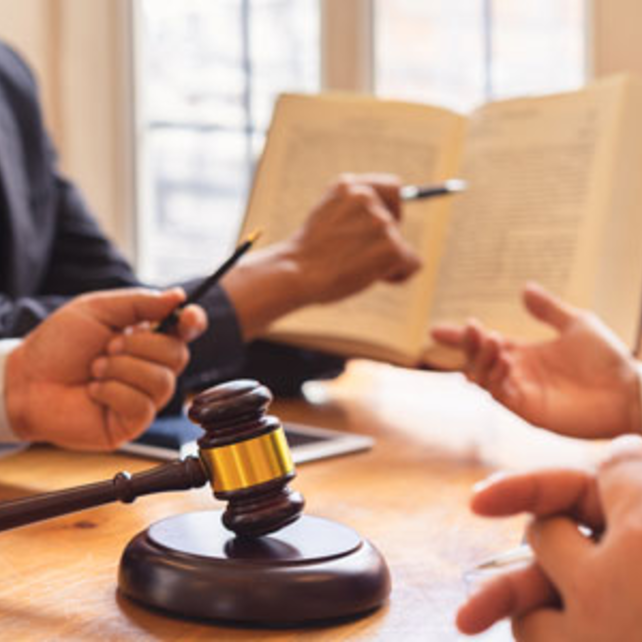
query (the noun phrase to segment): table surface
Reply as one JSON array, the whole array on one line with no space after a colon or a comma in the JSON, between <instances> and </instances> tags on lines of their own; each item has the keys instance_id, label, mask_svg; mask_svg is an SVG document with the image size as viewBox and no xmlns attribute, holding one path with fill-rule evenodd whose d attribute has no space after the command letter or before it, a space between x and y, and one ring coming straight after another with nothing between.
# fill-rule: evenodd
<instances>
[{"instance_id":1,"label":"table surface","mask_svg":"<svg viewBox=\"0 0 642 642\"><path fill-rule=\"evenodd\" d=\"M131 507L115 504L1 533L0 561L4 576L0 588L0 628L4 640L319 640L461 640L453 624L455 610L467 592L462 573L476 562L519 544L525 519L486 521L472 516L466 508L471 485L496 469L558 464L591 464L600 455L604 444L587 444L550 435L524 424L457 375L413 372L365 362L355 362L337 382L307 384L307 400L278 401L271 412L284 419L372 435L377 443L371 452L302 465L293 486L305 494L308 512L350 525L377 546L389 563L394 587L388 604L366 618L328 628L277 630L247 629L196 623L151 612L121 596L115 588L119 556L129 540L151 523L174 514L220 506L206 489L138 499ZM43 446L0 460L0 500L111 478L118 470L140 471L154 464L149 460L116 454L78 454ZM496 642L510 640L509 627L501 625L477 639Z\"/></svg>"}]
</instances>

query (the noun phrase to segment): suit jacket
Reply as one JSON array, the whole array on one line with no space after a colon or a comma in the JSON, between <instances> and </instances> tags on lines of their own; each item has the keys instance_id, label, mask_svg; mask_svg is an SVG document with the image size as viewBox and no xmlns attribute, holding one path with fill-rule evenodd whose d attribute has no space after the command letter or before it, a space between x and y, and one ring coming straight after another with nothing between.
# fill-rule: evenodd
<instances>
[{"instance_id":1,"label":"suit jacket","mask_svg":"<svg viewBox=\"0 0 642 642\"><path fill-rule=\"evenodd\" d=\"M0 338L23 336L55 309L73 296L92 291L140 285L130 265L111 242L104 236L77 188L59 173L55 152L44 127L35 81L29 68L12 49L0 42ZM333 376L342 370L343 362L336 358L257 341L248 348L244 346L232 305L221 288L215 288L202 303L209 316L209 330L193 345L190 365L179 383L181 389L198 389L215 382L240 376L255 376L274 388L276 393L289 394L297 392L302 381L313 376ZM199 282L182 283L188 291Z\"/></svg>"}]
</instances>

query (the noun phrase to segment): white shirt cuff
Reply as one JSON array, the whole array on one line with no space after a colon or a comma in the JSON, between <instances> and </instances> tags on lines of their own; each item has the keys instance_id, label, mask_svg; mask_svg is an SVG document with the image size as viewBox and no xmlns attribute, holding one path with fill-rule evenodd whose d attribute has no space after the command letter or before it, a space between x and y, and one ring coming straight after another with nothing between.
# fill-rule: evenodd
<instances>
[{"instance_id":1,"label":"white shirt cuff","mask_svg":"<svg viewBox=\"0 0 642 642\"><path fill-rule=\"evenodd\" d=\"M21 343L21 339L4 339L0 341L0 445L9 444L16 444L20 443L19 438L12 432L7 415L5 400L5 380L7 359L10 353Z\"/></svg>"}]
</instances>

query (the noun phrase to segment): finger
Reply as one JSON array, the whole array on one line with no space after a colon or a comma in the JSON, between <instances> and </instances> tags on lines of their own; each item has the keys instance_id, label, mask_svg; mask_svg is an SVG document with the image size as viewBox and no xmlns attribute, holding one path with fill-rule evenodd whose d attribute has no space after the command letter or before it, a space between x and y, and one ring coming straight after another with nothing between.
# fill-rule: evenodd
<instances>
[{"instance_id":1,"label":"finger","mask_svg":"<svg viewBox=\"0 0 642 642\"><path fill-rule=\"evenodd\" d=\"M146 321L160 321L179 305L185 298L185 293L179 288L175 288L162 292L137 288L101 292L83 296L79 300L79 304L90 312L93 317L104 324L115 329L122 329Z\"/></svg>"},{"instance_id":2,"label":"finger","mask_svg":"<svg viewBox=\"0 0 642 642\"><path fill-rule=\"evenodd\" d=\"M467 374L475 359L481 344L482 336L483 331L476 320L472 319L467 324L464 333L464 337L463 346L467 361L467 367L466 365Z\"/></svg>"},{"instance_id":3,"label":"finger","mask_svg":"<svg viewBox=\"0 0 642 642\"><path fill-rule=\"evenodd\" d=\"M208 323L207 315L204 309L197 305L188 305L181 311L178 324L174 327L174 334L183 341L189 343L196 339L207 329Z\"/></svg>"},{"instance_id":4,"label":"finger","mask_svg":"<svg viewBox=\"0 0 642 642\"><path fill-rule=\"evenodd\" d=\"M419 256L403 237L397 224L390 220L390 215L379 205L373 204L370 209L370 216L378 222L373 227L380 236L377 237L380 255L379 263L383 269L382 279L389 281L399 281L407 278L421 267L422 262Z\"/></svg>"},{"instance_id":5,"label":"finger","mask_svg":"<svg viewBox=\"0 0 642 642\"><path fill-rule=\"evenodd\" d=\"M389 282L400 282L406 280L420 268L422 264L422 260L417 254L403 239L398 230L391 232L390 239L393 246L393 255L390 260L392 264L387 273L383 278Z\"/></svg>"},{"instance_id":6,"label":"finger","mask_svg":"<svg viewBox=\"0 0 642 642\"><path fill-rule=\"evenodd\" d=\"M487 377L486 383L486 387L495 398L502 399L506 397L509 391L503 384L510 375L513 363L509 356L504 355L500 355L495 361Z\"/></svg>"},{"instance_id":7,"label":"finger","mask_svg":"<svg viewBox=\"0 0 642 642\"><path fill-rule=\"evenodd\" d=\"M96 402L106 407L114 416L107 419L105 426L107 447L113 449L138 436L150 425L155 416L155 409L152 400L141 392L122 383L114 381L106 381L104 382L92 382L88 387L89 396Z\"/></svg>"},{"instance_id":8,"label":"finger","mask_svg":"<svg viewBox=\"0 0 642 642\"><path fill-rule=\"evenodd\" d=\"M392 270L384 277L384 281L391 284L402 283L408 280L420 267L414 260L404 261L403 265Z\"/></svg>"},{"instance_id":9,"label":"finger","mask_svg":"<svg viewBox=\"0 0 642 642\"><path fill-rule=\"evenodd\" d=\"M376 216L383 222L391 222L397 224L394 214L388 207L378 191L368 184L360 182L353 178L347 178L343 177L337 184L334 189L334 193L345 205L348 209L360 211L370 216Z\"/></svg>"},{"instance_id":10,"label":"finger","mask_svg":"<svg viewBox=\"0 0 642 642\"><path fill-rule=\"evenodd\" d=\"M561 595L562 599L571 592L576 585L577 572L585 563L596 544L579 531L578 524L567 517L552 517L537 520L530 524L527 530L527 538L538 563L546 575L557 588Z\"/></svg>"},{"instance_id":11,"label":"finger","mask_svg":"<svg viewBox=\"0 0 642 642\"><path fill-rule=\"evenodd\" d=\"M118 355L109 357L101 357L92 364L92 374L97 380L106 381L110 380L117 381L138 390L151 399L157 410L167 403L174 393L176 381L174 373L167 367L127 355Z\"/></svg>"},{"instance_id":12,"label":"finger","mask_svg":"<svg viewBox=\"0 0 642 642\"><path fill-rule=\"evenodd\" d=\"M598 486L600 495L609 524L616 525L622 522L621 517L626 517L627 520L636 515L642 510L640 499L642 495L642 438L634 435L627 435L614 440L610 445L608 456L601 464L598 471Z\"/></svg>"},{"instance_id":13,"label":"finger","mask_svg":"<svg viewBox=\"0 0 642 642\"><path fill-rule=\"evenodd\" d=\"M189 351L184 342L174 336L151 332L135 332L133 333L122 333L110 341L107 347L107 352L109 356L126 355L168 367L177 374L183 371L189 360Z\"/></svg>"},{"instance_id":14,"label":"finger","mask_svg":"<svg viewBox=\"0 0 642 642\"><path fill-rule=\"evenodd\" d=\"M573 307L565 303L560 299L547 291L539 285L535 283L529 283L524 290L524 303L529 312L538 320L555 328L559 331L563 331L569 324L577 318L578 313Z\"/></svg>"},{"instance_id":15,"label":"finger","mask_svg":"<svg viewBox=\"0 0 642 642\"><path fill-rule=\"evenodd\" d=\"M524 568L499 575L485 582L457 612L456 623L460 631L469 635L480 633L502 619L509 617L519 617L533 610L548 606L555 606L559 604L559 597L554 587L536 564L530 564Z\"/></svg>"},{"instance_id":16,"label":"finger","mask_svg":"<svg viewBox=\"0 0 642 642\"><path fill-rule=\"evenodd\" d=\"M490 372L496 363L499 355L500 345L500 339L494 332L482 338L476 357L470 368L470 375L472 380L482 387L486 387L486 383Z\"/></svg>"},{"instance_id":17,"label":"finger","mask_svg":"<svg viewBox=\"0 0 642 642\"><path fill-rule=\"evenodd\" d=\"M375 191L395 220L400 221L402 216L400 194L401 182L399 177L391 174L365 174L355 177L359 180L370 186Z\"/></svg>"},{"instance_id":18,"label":"finger","mask_svg":"<svg viewBox=\"0 0 642 642\"><path fill-rule=\"evenodd\" d=\"M432 327L430 334L435 341L446 346L456 348L463 348L463 345L465 333L465 328L457 325L445 324Z\"/></svg>"},{"instance_id":19,"label":"finger","mask_svg":"<svg viewBox=\"0 0 642 642\"><path fill-rule=\"evenodd\" d=\"M562 630L563 624L563 616L561 611L550 609L543 609L522 617L514 619L512 623L512 632L516 642L554 642L563 638Z\"/></svg>"},{"instance_id":20,"label":"finger","mask_svg":"<svg viewBox=\"0 0 642 642\"><path fill-rule=\"evenodd\" d=\"M581 470L565 469L550 469L541 471L508 475L502 474L493 476L474 487L474 494L471 500L471 508L475 513L485 516L507 516L524 512L528 512L538 517L546 517L554 515L565 514L594 529L603 527L604 521L596 480L593 475Z\"/></svg>"}]
</instances>

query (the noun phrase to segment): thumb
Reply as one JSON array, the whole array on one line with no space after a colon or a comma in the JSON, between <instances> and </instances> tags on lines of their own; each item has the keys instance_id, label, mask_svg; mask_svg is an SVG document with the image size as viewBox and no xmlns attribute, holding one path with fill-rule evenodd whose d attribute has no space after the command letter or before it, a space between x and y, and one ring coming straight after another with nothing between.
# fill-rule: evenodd
<instances>
[{"instance_id":1,"label":"thumb","mask_svg":"<svg viewBox=\"0 0 642 642\"><path fill-rule=\"evenodd\" d=\"M169 314L181 303L185 300L185 292L180 288L175 288L162 292L140 288L132 288L94 293L81 297L78 301L78 305L84 307L85 311L98 321L116 330L121 330L127 327L146 321L152 322L159 321Z\"/></svg>"},{"instance_id":2,"label":"thumb","mask_svg":"<svg viewBox=\"0 0 642 642\"><path fill-rule=\"evenodd\" d=\"M561 332L577 317L577 313L573 307L565 303L560 299L552 294L536 283L529 283L525 288L523 296L525 306L530 313L537 319L542 322L553 327Z\"/></svg>"},{"instance_id":3,"label":"thumb","mask_svg":"<svg viewBox=\"0 0 642 642\"><path fill-rule=\"evenodd\" d=\"M396 252L394 263L383 276L383 279L389 282L400 282L405 280L422 267L422 260L409 243L403 237L397 224L389 229L389 236L390 242L394 245Z\"/></svg>"},{"instance_id":4,"label":"thumb","mask_svg":"<svg viewBox=\"0 0 642 642\"><path fill-rule=\"evenodd\" d=\"M600 465L598 472L598 482L600 494L608 520L612 525L617 523L621 518L631 520L640 513L640 496L642 492L642 438L636 435L627 435L618 438L611 442L607 457Z\"/></svg>"},{"instance_id":5,"label":"thumb","mask_svg":"<svg viewBox=\"0 0 642 642\"><path fill-rule=\"evenodd\" d=\"M399 283L405 281L412 276L415 272L421 268L422 263L420 258L413 251L407 251L400 257L398 263L382 278L389 283Z\"/></svg>"},{"instance_id":6,"label":"thumb","mask_svg":"<svg viewBox=\"0 0 642 642\"><path fill-rule=\"evenodd\" d=\"M400 192L401 182L400 178L395 175L389 174L365 174L357 177L362 180L374 190L397 222L401 220L401 205Z\"/></svg>"}]
</instances>

